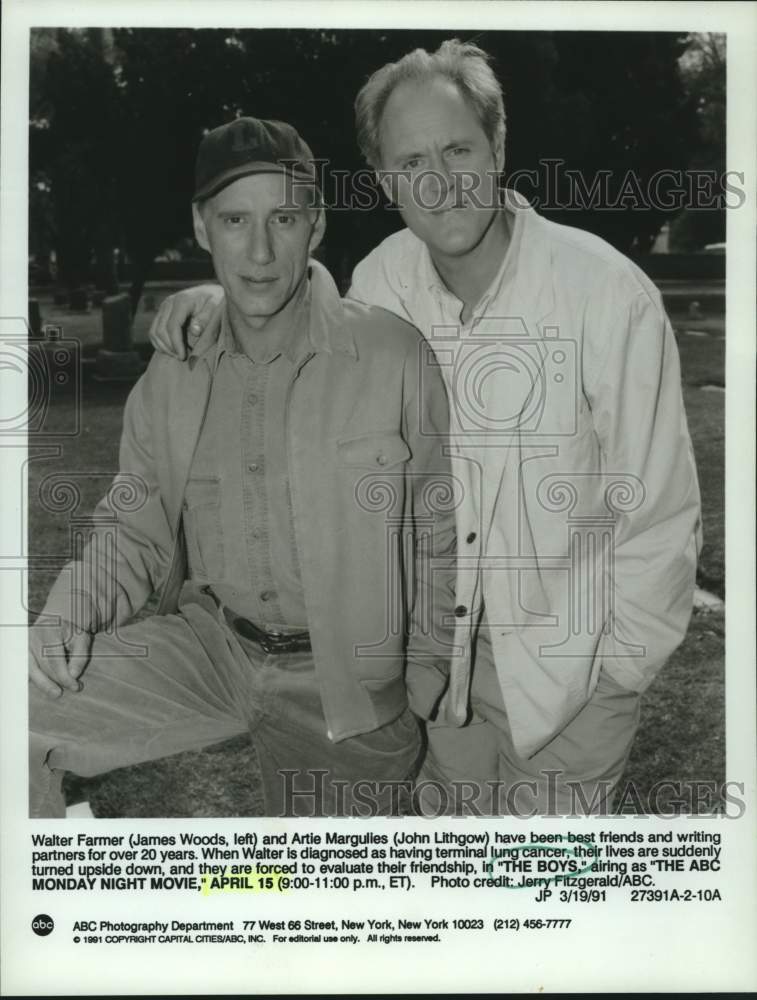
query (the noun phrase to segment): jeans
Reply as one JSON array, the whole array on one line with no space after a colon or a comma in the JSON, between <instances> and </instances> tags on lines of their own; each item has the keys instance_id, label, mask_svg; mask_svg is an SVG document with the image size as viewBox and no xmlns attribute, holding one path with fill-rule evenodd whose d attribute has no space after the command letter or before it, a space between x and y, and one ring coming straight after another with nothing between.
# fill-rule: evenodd
<instances>
[{"instance_id":1,"label":"jeans","mask_svg":"<svg viewBox=\"0 0 757 1000\"><path fill-rule=\"evenodd\" d=\"M400 789L414 777L421 749L419 726L409 707L396 719L378 729L337 742L329 741L312 653L269 654L231 630L211 596L198 603L184 604L177 615L157 616L120 628L116 635L101 633L94 638L91 659L82 677L84 690L51 699L30 686L30 814L34 817L56 817L66 815L61 783L65 769L84 777L206 746L249 731L261 768L266 816L381 815L396 812Z\"/></svg>"}]
</instances>

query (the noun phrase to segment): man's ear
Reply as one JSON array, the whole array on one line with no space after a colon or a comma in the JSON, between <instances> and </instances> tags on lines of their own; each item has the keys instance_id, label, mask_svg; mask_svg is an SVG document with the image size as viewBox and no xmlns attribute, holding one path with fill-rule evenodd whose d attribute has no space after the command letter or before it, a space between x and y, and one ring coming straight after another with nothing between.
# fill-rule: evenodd
<instances>
[{"instance_id":1,"label":"man's ear","mask_svg":"<svg viewBox=\"0 0 757 1000\"><path fill-rule=\"evenodd\" d=\"M196 239L201 248L210 252L210 247L207 232L200 208L195 202L192 206L194 230Z\"/></svg>"},{"instance_id":2,"label":"man's ear","mask_svg":"<svg viewBox=\"0 0 757 1000\"><path fill-rule=\"evenodd\" d=\"M326 226L325 209L322 207L318 209L316 220L312 230L309 242L309 254L313 253L321 243L325 234Z\"/></svg>"}]
</instances>

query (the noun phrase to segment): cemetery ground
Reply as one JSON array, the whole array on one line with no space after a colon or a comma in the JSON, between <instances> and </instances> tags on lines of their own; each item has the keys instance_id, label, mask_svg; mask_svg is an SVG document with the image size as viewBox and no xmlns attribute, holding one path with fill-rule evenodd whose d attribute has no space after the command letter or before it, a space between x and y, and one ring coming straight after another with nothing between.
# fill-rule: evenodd
<instances>
[{"instance_id":1,"label":"cemetery ground","mask_svg":"<svg viewBox=\"0 0 757 1000\"><path fill-rule=\"evenodd\" d=\"M719 787L725 779L725 720L724 697L725 611L721 602L708 603L694 609L687 637L649 689L643 701L641 725L622 784L633 783L643 804L657 783L667 780L689 784L702 781ZM32 560L29 581L30 621L41 608L48 589L71 549L71 518L88 514L105 491L116 468L123 407L130 384L95 382L90 372L94 366L85 362L81 382L80 428L77 435L58 439L60 455L34 458L34 448L55 440L44 436L30 441L28 495L29 543ZM66 788L70 803L87 799L96 817L147 817L254 816L262 813L255 755L246 736L216 746L84 780L67 775ZM684 398L700 476L705 542L698 570L698 587L724 600L724 381L725 329L722 298L708 301L703 315L693 320L688 297L667 301L681 354ZM42 301L43 322L60 324L64 337L80 340L84 357L92 357L101 338L100 310L76 315ZM156 302L171 289L164 287L147 291L134 325L135 347L148 357L147 332ZM70 382L50 399L46 427L66 427L76 405ZM55 502L52 490L57 478L74 479L82 496L75 510ZM661 808L672 812L674 798L669 791L659 799Z\"/></svg>"}]
</instances>

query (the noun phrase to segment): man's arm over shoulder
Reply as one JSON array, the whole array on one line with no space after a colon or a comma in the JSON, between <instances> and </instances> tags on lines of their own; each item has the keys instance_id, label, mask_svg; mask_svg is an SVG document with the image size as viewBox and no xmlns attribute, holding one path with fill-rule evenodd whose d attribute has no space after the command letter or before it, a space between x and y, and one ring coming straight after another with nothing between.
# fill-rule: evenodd
<instances>
[{"instance_id":1,"label":"man's arm over shoulder","mask_svg":"<svg viewBox=\"0 0 757 1000\"><path fill-rule=\"evenodd\" d=\"M142 607L156 587L170 556L172 536L160 495L153 445L152 424L154 417L152 402L157 373L161 365L178 363L155 355L148 369L135 385L126 402L119 454L119 470L108 492L95 508L90 536L80 556L66 565L51 589L42 615L59 616L85 630L95 632L126 621Z\"/></svg>"},{"instance_id":2,"label":"man's arm over shoulder","mask_svg":"<svg viewBox=\"0 0 757 1000\"><path fill-rule=\"evenodd\" d=\"M584 377L594 425L603 453L603 471L628 485L619 487L612 568L613 580L615 637L606 637L602 659L608 670L629 687L644 689L685 636L691 613L698 551L701 546L701 519L699 487L683 401L679 357L675 337L657 290L622 278L590 303L586 330ZM626 644L644 648L643 656L629 656Z\"/></svg>"}]
</instances>

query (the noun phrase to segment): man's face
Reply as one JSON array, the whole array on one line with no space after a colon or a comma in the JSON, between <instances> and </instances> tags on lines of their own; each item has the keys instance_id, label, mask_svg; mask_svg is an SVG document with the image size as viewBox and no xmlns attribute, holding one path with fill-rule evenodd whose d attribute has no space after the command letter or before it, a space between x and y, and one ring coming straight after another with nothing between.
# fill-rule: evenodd
<instances>
[{"instance_id":1,"label":"man's face","mask_svg":"<svg viewBox=\"0 0 757 1000\"><path fill-rule=\"evenodd\" d=\"M218 280L224 288L229 310L258 328L282 310L293 297L305 275L311 246L316 242L318 211L312 207L312 190L294 183L282 173L264 173L244 177L228 185L206 202L201 209L194 205L195 232L200 245L211 253Z\"/></svg>"},{"instance_id":2,"label":"man's face","mask_svg":"<svg viewBox=\"0 0 757 1000\"><path fill-rule=\"evenodd\" d=\"M497 207L496 173L503 168L503 150L494 151L473 109L466 102L455 84L442 76L420 84L409 82L398 85L390 96L383 112L379 134L382 170L390 172L382 182L387 195L397 204L405 224L427 244L435 257L459 257L477 246L493 220Z\"/></svg>"}]
</instances>

